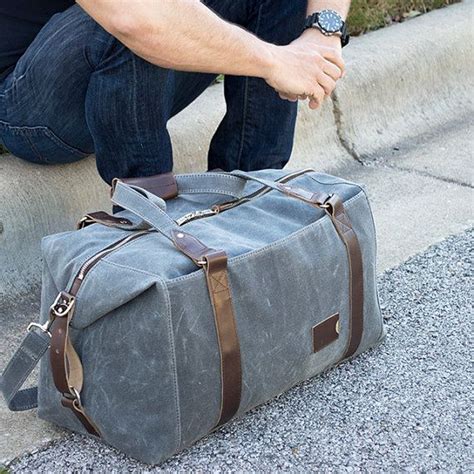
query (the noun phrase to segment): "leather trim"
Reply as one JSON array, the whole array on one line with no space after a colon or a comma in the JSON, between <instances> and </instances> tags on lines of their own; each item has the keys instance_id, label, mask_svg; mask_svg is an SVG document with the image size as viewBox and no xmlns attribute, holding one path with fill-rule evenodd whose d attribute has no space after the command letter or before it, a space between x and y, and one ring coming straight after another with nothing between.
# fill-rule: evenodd
<instances>
[{"instance_id":1,"label":"leather trim","mask_svg":"<svg viewBox=\"0 0 474 474\"><path fill-rule=\"evenodd\" d=\"M337 313L332 315L317 325L313 326L312 330L313 340L313 352L317 352L321 350L339 338L339 333L338 327L339 321L339 313Z\"/></svg>"},{"instance_id":2,"label":"leather trim","mask_svg":"<svg viewBox=\"0 0 474 474\"><path fill-rule=\"evenodd\" d=\"M355 354L361 342L363 331L364 284L363 279L363 263L360 245L356 234L345 211L342 200L337 195L333 195L325 204L328 206L327 211L339 235L345 246L348 257L349 269L349 289L350 299L349 338L343 358L346 359Z\"/></svg>"},{"instance_id":3,"label":"leather trim","mask_svg":"<svg viewBox=\"0 0 474 474\"><path fill-rule=\"evenodd\" d=\"M203 263L203 257L208 254L213 252L214 250L208 247L196 238L189 234L180 230L174 229L171 232L174 245L183 253L190 258L196 263L201 264Z\"/></svg>"},{"instance_id":4,"label":"leather trim","mask_svg":"<svg viewBox=\"0 0 474 474\"><path fill-rule=\"evenodd\" d=\"M219 416L216 427L228 422L235 415L239 408L241 399L242 379L241 357L240 348L227 271L227 254L223 251L209 248L193 236L180 230L172 230L172 236L175 246L197 264L204 267L205 271L207 284L214 315L221 365L220 369L221 375L221 404Z\"/></svg>"},{"instance_id":5,"label":"leather trim","mask_svg":"<svg viewBox=\"0 0 474 474\"><path fill-rule=\"evenodd\" d=\"M65 407L71 409L72 411L82 424L89 434L100 437L100 433L97 427L93 422L87 415L84 410L82 406L78 404L76 400L64 397L62 397L61 404Z\"/></svg>"},{"instance_id":6,"label":"leather trim","mask_svg":"<svg viewBox=\"0 0 474 474\"><path fill-rule=\"evenodd\" d=\"M178 194L178 186L174 174L170 172L171 173L165 173L152 176L135 178L125 178L119 180L124 183L140 187L164 200L174 199ZM112 190L114 187L115 179L112 184Z\"/></svg>"},{"instance_id":7,"label":"leather trim","mask_svg":"<svg viewBox=\"0 0 474 474\"><path fill-rule=\"evenodd\" d=\"M103 224L103 225L111 227L128 225L132 227L133 223L130 220L122 217L117 217L109 214L103 211L97 211L99 212L94 212L84 215L77 224L76 228L79 230L95 223Z\"/></svg>"},{"instance_id":8,"label":"leather trim","mask_svg":"<svg viewBox=\"0 0 474 474\"><path fill-rule=\"evenodd\" d=\"M208 287L213 309L218 340L221 363L221 392L222 390L220 417L216 427L229 421L239 409L241 397L242 376L240 348L228 279L227 268L227 255L222 251L216 251L203 256L207 263L205 267Z\"/></svg>"},{"instance_id":9,"label":"leather trim","mask_svg":"<svg viewBox=\"0 0 474 474\"><path fill-rule=\"evenodd\" d=\"M71 308L63 314L58 313L51 309L51 315L52 323L50 329L51 335L50 358L51 368L54 382L57 389L62 395L62 405L72 410L87 431L94 436L100 437L100 432L96 426L86 414L81 403L80 394L82 390L83 382L83 370L81 361L71 342L69 335L69 326L74 313L74 305L73 302ZM64 292L59 295L67 300L72 296Z\"/></svg>"}]
</instances>

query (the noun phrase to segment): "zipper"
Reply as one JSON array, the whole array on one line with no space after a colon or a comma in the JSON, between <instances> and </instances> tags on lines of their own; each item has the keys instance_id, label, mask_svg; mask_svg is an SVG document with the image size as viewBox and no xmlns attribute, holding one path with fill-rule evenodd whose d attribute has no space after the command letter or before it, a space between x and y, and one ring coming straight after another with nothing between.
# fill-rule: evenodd
<instances>
[{"instance_id":1,"label":"zipper","mask_svg":"<svg viewBox=\"0 0 474 474\"><path fill-rule=\"evenodd\" d=\"M101 259L130 242L146 234L153 232L153 230L144 230L128 236L110 245L101 251L91 257L82 264L69 290L69 294L75 297L81 286L84 279L89 272Z\"/></svg>"},{"instance_id":2,"label":"zipper","mask_svg":"<svg viewBox=\"0 0 474 474\"><path fill-rule=\"evenodd\" d=\"M188 213L176 220L176 223L180 226L192 221L203 218L212 216L224 211L234 208L257 197L259 197L271 191L273 189L264 187L264 189L261 189L241 198L221 204L215 205L210 209L201 210ZM302 175L315 170L308 168L291 173L290 173L276 180L277 183L285 183Z\"/></svg>"},{"instance_id":3,"label":"zipper","mask_svg":"<svg viewBox=\"0 0 474 474\"><path fill-rule=\"evenodd\" d=\"M82 264L78 272L71 285L68 293L73 297L76 296L86 276L97 263L105 257L122 247L126 244L140 237L156 231L154 230L142 230L113 243L101 251L91 257ZM176 221L178 225L182 225L193 220L208 217L238 206L255 198L263 195L272 190L270 188L264 188L239 199L222 204L214 206L210 209L192 212L185 215ZM276 180L276 182L285 183L306 173L315 171L311 169L306 169L290 173Z\"/></svg>"}]
</instances>

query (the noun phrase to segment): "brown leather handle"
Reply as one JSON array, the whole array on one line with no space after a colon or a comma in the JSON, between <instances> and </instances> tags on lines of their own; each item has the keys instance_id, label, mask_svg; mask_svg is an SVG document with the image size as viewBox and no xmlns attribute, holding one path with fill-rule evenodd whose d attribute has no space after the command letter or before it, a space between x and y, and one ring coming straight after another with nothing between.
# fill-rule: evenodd
<instances>
[{"instance_id":1,"label":"brown leather handle","mask_svg":"<svg viewBox=\"0 0 474 474\"><path fill-rule=\"evenodd\" d=\"M332 195L325 205L326 210L330 217L338 233L346 248L350 274L349 283L350 305L349 338L343 358L346 359L355 354L360 344L363 333L364 282L363 281L363 264L361 248L356 234L346 213L341 199L336 195Z\"/></svg>"},{"instance_id":2,"label":"brown leather handle","mask_svg":"<svg viewBox=\"0 0 474 474\"><path fill-rule=\"evenodd\" d=\"M227 267L227 256L224 251L211 249L191 235L181 231L173 231L172 236L176 247L199 265L204 267L208 289L214 315L221 365L221 405L218 420L215 426L219 426L229 421L235 415L239 408L241 399L242 375L240 346L228 278Z\"/></svg>"}]
</instances>

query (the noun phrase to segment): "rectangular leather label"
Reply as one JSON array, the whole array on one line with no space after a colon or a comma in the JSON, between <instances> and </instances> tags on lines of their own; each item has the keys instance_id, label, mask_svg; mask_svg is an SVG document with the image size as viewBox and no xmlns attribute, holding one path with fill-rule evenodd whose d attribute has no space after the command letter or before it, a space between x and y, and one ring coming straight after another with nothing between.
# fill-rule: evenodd
<instances>
[{"instance_id":1,"label":"rectangular leather label","mask_svg":"<svg viewBox=\"0 0 474 474\"><path fill-rule=\"evenodd\" d=\"M339 333L339 313L335 313L317 325L313 326L312 330L313 342L313 352L317 352L327 346L331 343L338 339Z\"/></svg>"}]
</instances>

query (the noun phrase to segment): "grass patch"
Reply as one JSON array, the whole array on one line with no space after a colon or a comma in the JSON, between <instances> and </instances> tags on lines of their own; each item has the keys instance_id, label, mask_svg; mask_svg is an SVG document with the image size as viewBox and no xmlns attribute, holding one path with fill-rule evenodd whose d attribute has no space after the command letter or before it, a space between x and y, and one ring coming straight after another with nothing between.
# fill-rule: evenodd
<instances>
[{"instance_id":1,"label":"grass patch","mask_svg":"<svg viewBox=\"0 0 474 474\"><path fill-rule=\"evenodd\" d=\"M389 25L395 22L400 22L427 12L431 10L443 7L461 1L459 0L353 0L347 22L351 35L357 35Z\"/></svg>"},{"instance_id":2,"label":"grass patch","mask_svg":"<svg viewBox=\"0 0 474 474\"><path fill-rule=\"evenodd\" d=\"M4 146L0 144L0 154L6 154L7 152L6 148L2 147ZM0 469L0 474L3 474L1 470L1 466Z\"/></svg>"}]
</instances>

